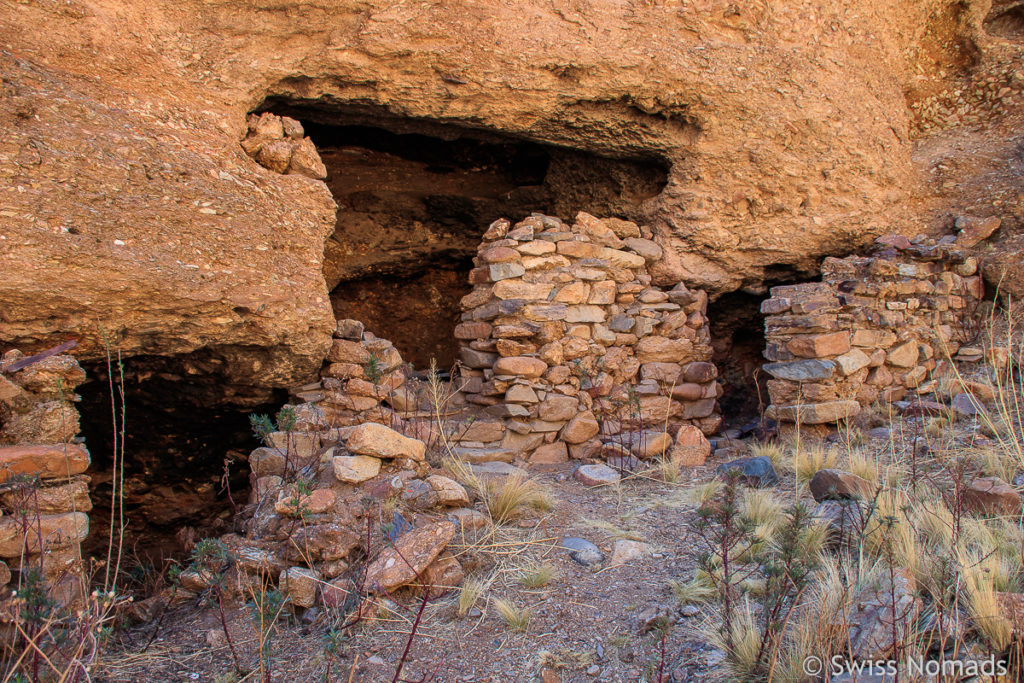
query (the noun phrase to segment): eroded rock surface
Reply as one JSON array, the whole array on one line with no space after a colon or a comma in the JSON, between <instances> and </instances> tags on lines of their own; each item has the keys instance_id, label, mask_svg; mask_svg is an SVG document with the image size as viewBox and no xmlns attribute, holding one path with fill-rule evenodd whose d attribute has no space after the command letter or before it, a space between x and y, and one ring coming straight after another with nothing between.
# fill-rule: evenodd
<instances>
[{"instance_id":1,"label":"eroded rock surface","mask_svg":"<svg viewBox=\"0 0 1024 683\"><path fill-rule=\"evenodd\" d=\"M445 140L470 137L502 144L518 140L553 148L543 177L524 180L550 189L544 207L561 214L582 209L648 223L664 256L653 274L656 286L678 282L717 293L807 277L826 254L844 254L886 229L912 234L970 211L1004 221L992 239L1013 250L1021 219L1014 121L1020 121L1020 39L981 0L951 7L936 0L906 5L856 2L736 5L705 1L670 8L591 3L584 12L563 3L428 4L285 2L266 8L234 1L18 3L0 19L3 34L0 163L1 340L33 350L72 335L79 338L82 359L98 359L105 339L129 355L216 357L216 372L239 384L256 375L269 387L313 376L329 344L331 316L323 274L324 241L332 234L337 210L326 185L301 173L282 174L259 165L243 151L247 113L267 107L305 111L309 118ZM332 259L384 258L401 240L353 250L335 239ZM1019 287L1016 261L995 254L986 276L1008 269L1007 290ZM440 224L413 234L413 244L453 244ZM479 209L471 202L436 207L445 216ZM268 147L263 161L280 167L283 156ZM598 176L607 192L585 195ZM642 168L665 174L653 186ZM322 175L312 159L304 159L311 176Z\"/></svg>"}]
</instances>

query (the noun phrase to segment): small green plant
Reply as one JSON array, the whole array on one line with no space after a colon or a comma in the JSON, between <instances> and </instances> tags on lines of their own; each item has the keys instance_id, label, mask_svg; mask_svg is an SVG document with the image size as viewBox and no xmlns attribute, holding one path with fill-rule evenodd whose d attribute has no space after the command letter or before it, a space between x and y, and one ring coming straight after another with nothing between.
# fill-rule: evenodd
<instances>
[{"instance_id":1,"label":"small green plant","mask_svg":"<svg viewBox=\"0 0 1024 683\"><path fill-rule=\"evenodd\" d=\"M226 545L219 539L206 538L199 541L193 549L189 569L197 574L200 581L207 586L202 596L204 601L214 603L217 608L225 638L230 650L236 671L241 671L240 661L228 627L224 606L227 593L227 576L234 560Z\"/></svg>"},{"instance_id":2,"label":"small green plant","mask_svg":"<svg viewBox=\"0 0 1024 683\"><path fill-rule=\"evenodd\" d=\"M368 381L375 385L379 384L384 375L384 366L381 360L374 354L370 354L369 358L363 365L363 371L365 376Z\"/></svg>"},{"instance_id":3,"label":"small green plant","mask_svg":"<svg viewBox=\"0 0 1024 683\"><path fill-rule=\"evenodd\" d=\"M250 426L254 434L261 442L265 443L271 433L277 431L273 421L268 414L252 414L249 416Z\"/></svg>"}]
</instances>

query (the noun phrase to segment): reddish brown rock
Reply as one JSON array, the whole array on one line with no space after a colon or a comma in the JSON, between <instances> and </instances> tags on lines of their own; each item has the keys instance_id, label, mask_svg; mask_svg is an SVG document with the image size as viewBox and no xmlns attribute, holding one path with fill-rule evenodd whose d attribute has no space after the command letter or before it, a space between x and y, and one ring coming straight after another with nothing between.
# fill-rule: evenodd
<instances>
[{"instance_id":1,"label":"reddish brown rock","mask_svg":"<svg viewBox=\"0 0 1024 683\"><path fill-rule=\"evenodd\" d=\"M0 482L6 481L12 475L24 474L38 475L44 478L64 477L84 473L91 463L89 453L84 447L74 444L61 444L49 446L21 445L13 446L0 446Z\"/></svg>"},{"instance_id":2,"label":"reddish brown rock","mask_svg":"<svg viewBox=\"0 0 1024 683\"><path fill-rule=\"evenodd\" d=\"M432 596L439 596L452 589L461 585L465 577L465 571L457 559L449 551L444 551L424 570L420 577L419 584L429 588Z\"/></svg>"},{"instance_id":3,"label":"reddish brown rock","mask_svg":"<svg viewBox=\"0 0 1024 683\"><path fill-rule=\"evenodd\" d=\"M531 465L551 465L563 463L568 461L568 451L565 442L557 441L552 443L543 445L537 448L530 456L529 461Z\"/></svg>"},{"instance_id":4,"label":"reddish brown rock","mask_svg":"<svg viewBox=\"0 0 1024 683\"><path fill-rule=\"evenodd\" d=\"M829 334L797 336L787 344L787 349L796 356L808 358L822 358L835 356L846 353L851 348L849 332L835 332Z\"/></svg>"},{"instance_id":5,"label":"reddish brown rock","mask_svg":"<svg viewBox=\"0 0 1024 683\"><path fill-rule=\"evenodd\" d=\"M834 469L821 469L814 475L809 483L809 489L815 501L820 502L827 499L853 499L872 500L875 494L876 487L869 481L852 473Z\"/></svg>"},{"instance_id":6,"label":"reddish brown rock","mask_svg":"<svg viewBox=\"0 0 1024 683\"><path fill-rule=\"evenodd\" d=\"M560 435L561 440L570 444L580 444L596 436L600 428L598 423L594 415L591 411L585 411L579 413L562 428Z\"/></svg>"},{"instance_id":7,"label":"reddish brown rock","mask_svg":"<svg viewBox=\"0 0 1024 683\"><path fill-rule=\"evenodd\" d=\"M418 461L424 460L426 447L425 443L417 439L406 437L392 429L376 423L365 423L356 427L350 434L346 443L346 448L353 453L387 459L402 458L407 458Z\"/></svg>"},{"instance_id":8,"label":"reddish brown rock","mask_svg":"<svg viewBox=\"0 0 1024 683\"><path fill-rule=\"evenodd\" d=\"M548 366L545 362L537 358L520 356L498 358L493 365L495 374L504 375L515 375L529 378L540 377L544 372Z\"/></svg>"},{"instance_id":9,"label":"reddish brown rock","mask_svg":"<svg viewBox=\"0 0 1024 683\"><path fill-rule=\"evenodd\" d=\"M400 536L395 542L393 547L385 547L380 554L366 569L366 585L369 590L382 590L389 591L413 581L431 564L452 539L455 533L455 525L449 521L441 521L414 529Z\"/></svg>"},{"instance_id":10,"label":"reddish brown rock","mask_svg":"<svg viewBox=\"0 0 1024 683\"><path fill-rule=\"evenodd\" d=\"M671 453L672 462L681 466L690 467L703 465L706 459L711 454L711 445L699 428L693 425L683 425L677 430L675 444L672 448Z\"/></svg>"},{"instance_id":11,"label":"reddish brown rock","mask_svg":"<svg viewBox=\"0 0 1024 683\"><path fill-rule=\"evenodd\" d=\"M85 539L89 529L89 520L87 515L82 512L69 512L59 514L36 516L30 515L27 530L16 516L6 516L0 519L0 557L7 558L18 557L22 552L39 553L41 548L50 549L59 549L66 548Z\"/></svg>"},{"instance_id":12,"label":"reddish brown rock","mask_svg":"<svg viewBox=\"0 0 1024 683\"><path fill-rule=\"evenodd\" d=\"M1019 494L1006 482L996 477L981 477L972 481L963 492L963 502L966 509L971 512L990 515L1016 517L1020 515L1022 506Z\"/></svg>"}]
</instances>

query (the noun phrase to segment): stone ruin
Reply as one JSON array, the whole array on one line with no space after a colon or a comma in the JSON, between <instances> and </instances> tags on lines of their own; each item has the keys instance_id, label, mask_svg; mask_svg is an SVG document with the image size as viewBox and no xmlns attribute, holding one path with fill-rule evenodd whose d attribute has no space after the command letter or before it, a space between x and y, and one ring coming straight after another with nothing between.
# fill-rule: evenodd
<instances>
[{"instance_id":1,"label":"stone ruin","mask_svg":"<svg viewBox=\"0 0 1024 683\"><path fill-rule=\"evenodd\" d=\"M353 605L359 596L424 585L440 590L460 584L463 570L448 544L489 524L468 490L443 469L446 456L456 454L480 480L489 481L576 461L582 470L604 462L624 471L665 456L682 466L702 465L711 448L706 438L722 428L716 367L712 364L706 293L679 284L667 291L652 285L649 269L662 255L649 230L630 222L579 214L573 224L538 214L517 223L497 220L486 231L469 278L474 289L462 299L463 315L453 334L460 360L450 374L434 368L427 374L409 367L391 342L377 337L356 320L340 320L318 381L295 389L276 427L247 458L252 475L249 502L236 514L235 532L221 539L234 558L231 584L239 597L258 582L276 582L296 607ZM869 255L824 260L821 282L774 287L764 303L769 405L766 416L783 422L825 426L850 418L875 401L889 403L932 390L948 368L943 355L973 361L974 350L960 348L971 332L973 314L984 293L976 262L946 240L934 243L891 236L879 240ZM0 461L3 465L5 515L0 521L0 578L40 560L38 542L11 518L14 477L37 476L47 576L57 581L78 558L77 545L88 532L87 450L75 439L79 426L71 392L85 377L71 356L54 356L0 376ZM174 600L187 600L209 587L210 577L195 568L183 572ZM144 619L168 594L138 603L131 609ZM255 136L275 141L261 116L250 121ZM388 526L380 514L385 507L397 514ZM22 357L9 351L0 371ZM581 482L597 485L601 479L576 473Z\"/></svg>"},{"instance_id":2,"label":"stone ruin","mask_svg":"<svg viewBox=\"0 0 1024 683\"><path fill-rule=\"evenodd\" d=\"M74 404L76 387L85 380L85 373L71 355L55 355L32 362L15 349L5 353L0 361L0 550L0 588L12 581L12 573L38 569L55 588L54 593L60 601L70 602L79 596L82 583L78 574L82 567L80 545L90 531L88 513L92 509L86 472L90 464L90 454L78 438L79 416Z\"/></svg>"},{"instance_id":3,"label":"stone ruin","mask_svg":"<svg viewBox=\"0 0 1024 683\"><path fill-rule=\"evenodd\" d=\"M572 226L550 216L533 216L513 226L506 220L495 221L486 232L469 278L475 289L462 300L464 312L454 334L459 339L461 390L470 404L482 407L482 413L501 419L506 429L500 447L528 456L530 463L547 464L596 457L607 443L636 443L641 457L656 454L646 432L674 432L687 423L710 435L722 426L717 401L721 394L711 356L706 293L679 285L667 292L652 285L647 267L661 258L663 249L633 222L613 219L603 221L581 212Z\"/></svg>"},{"instance_id":4,"label":"stone ruin","mask_svg":"<svg viewBox=\"0 0 1024 683\"><path fill-rule=\"evenodd\" d=\"M904 236L880 238L869 255L824 259L821 282L774 287L762 306L766 328L765 372L773 378L767 382L771 403L765 415L783 422L811 425L832 424L857 415L862 408L879 401L886 405L913 395L934 392L939 379L952 369L944 358L947 354L955 358L966 339L972 334L972 317L984 293L984 284L977 270L977 262L948 241L928 244L922 239L913 244Z\"/></svg>"}]
</instances>

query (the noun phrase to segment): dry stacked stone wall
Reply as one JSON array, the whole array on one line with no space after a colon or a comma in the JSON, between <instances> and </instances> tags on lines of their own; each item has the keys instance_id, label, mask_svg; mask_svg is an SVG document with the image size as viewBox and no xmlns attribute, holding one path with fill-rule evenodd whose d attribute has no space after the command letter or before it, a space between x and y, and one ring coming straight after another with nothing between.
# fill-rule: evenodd
<instances>
[{"instance_id":1,"label":"dry stacked stone wall","mask_svg":"<svg viewBox=\"0 0 1024 683\"><path fill-rule=\"evenodd\" d=\"M530 462L551 463L573 458L593 457L609 441L628 433L630 441L643 440L648 430L673 431L692 424L708 435L717 431L721 423L717 401L721 393L711 355L706 293L678 285L668 292L652 285L648 267L662 257L662 248L652 240L650 232L622 219L601 220L581 212L571 226L551 216L534 215L514 225L503 219L492 224L485 234L469 278L475 289L462 300L462 320L454 332L460 344L462 388L466 400L505 425L500 446L518 453L533 453Z\"/></svg>"},{"instance_id":2,"label":"dry stacked stone wall","mask_svg":"<svg viewBox=\"0 0 1024 683\"><path fill-rule=\"evenodd\" d=\"M876 401L893 402L914 394L928 394L950 366L942 359L955 354L971 333L972 315L985 292L975 259L968 257L948 238L937 243L921 238L911 241L899 235L878 239L869 255L826 259L822 265L822 282L774 287L760 310L765 314L766 346L764 371L770 376L768 417L791 423L828 424L852 417Z\"/></svg>"},{"instance_id":3,"label":"dry stacked stone wall","mask_svg":"<svg viewBox=\"0 0 1024 683\"><path fill-rule=\"evenodd\" d=\"M57 598L65 602L73 600L80 585L81 558L80 543L88 535L91 504L86 471L90 464L90 455L78 438L79 416L74 404L76 387L85 380L85 373L71 355L56 355L14 368L25 357L18 350L5 352L0 363L0 509L0 586L11 582L13 573L37 569L54 585Z\"/></svg>"}]
</instances>

